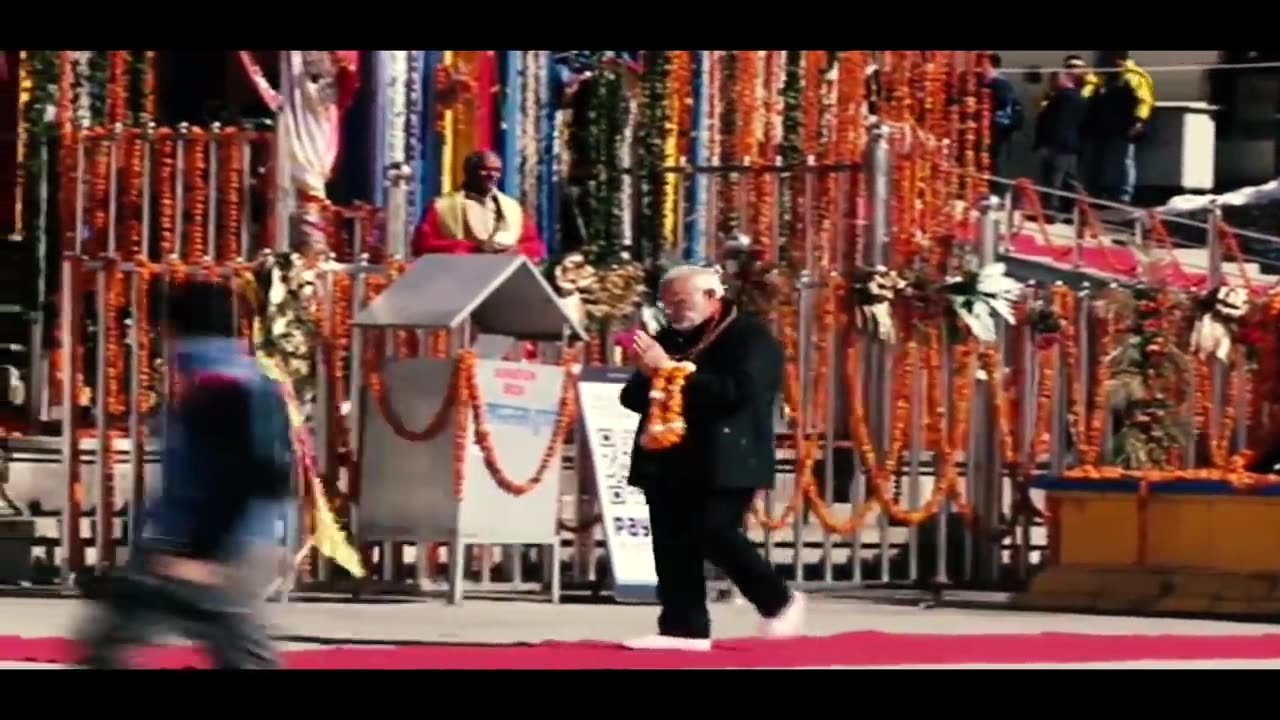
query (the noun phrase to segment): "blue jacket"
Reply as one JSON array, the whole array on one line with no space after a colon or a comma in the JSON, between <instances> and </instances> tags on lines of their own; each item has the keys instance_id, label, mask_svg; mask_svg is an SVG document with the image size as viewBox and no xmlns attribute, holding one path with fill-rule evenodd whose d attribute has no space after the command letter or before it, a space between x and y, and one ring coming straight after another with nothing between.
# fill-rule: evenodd
<instances>
[{"instance_id":1,"label":"blue jacket","mask_svg":"<svg viewBox=\"0 0 1280 720\"><path fill-rule=\"evenodd\" d=\"M142 542L150 549L204 559L220 559L247 539L268 540L274 533L275 517L260 511L262 503L285 498L290 492L293 462L288 415L279 386L264 375L239 339L210 337L181 340L176 346L174 362L183 389L169 406L168 425L164 441L162 489L150 506Z\"/></svg>"}]
</instances>

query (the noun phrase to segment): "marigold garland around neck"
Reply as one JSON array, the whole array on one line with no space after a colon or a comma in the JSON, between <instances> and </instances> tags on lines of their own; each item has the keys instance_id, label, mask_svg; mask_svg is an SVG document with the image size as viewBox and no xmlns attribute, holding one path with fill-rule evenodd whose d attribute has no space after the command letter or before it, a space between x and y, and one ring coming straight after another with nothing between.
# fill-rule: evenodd
<instances>
[{"instance_id":1,"label":"marigold garland around neck","mask_svg":"<svg viewBox=\"0 0 1280 720\"><path fill-rule=\"evenodd\" d=\"M664 450L679 444L684 438L687 428L683 412L684 386L689 376L696 372L696 366L688 361L671 364L657 370L652 378L650 394L650 406L640 440L641 446L649 450Z\"/></svg>"}]
</instances>

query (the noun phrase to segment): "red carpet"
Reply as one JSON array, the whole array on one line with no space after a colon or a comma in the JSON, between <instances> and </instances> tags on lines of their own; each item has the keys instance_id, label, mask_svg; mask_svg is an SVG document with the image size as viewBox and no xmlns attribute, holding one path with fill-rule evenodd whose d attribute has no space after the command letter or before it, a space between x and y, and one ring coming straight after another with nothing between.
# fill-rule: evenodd
<instances>
[{"instance_id":1,"label":"red carpet","mask_svg":"<svg viewBox=\"0 0 1280 720\"><path fill-rule=\"evenodd\" d=\"M1138 257L1131 248L1115 246L1103 247L1092 242L1081 249L1081 264L1086 269L1126 277L1136 277L1138 273ZM1010 236L1010 247L1013 254L1029 258L1050 260L1056 264L1070 266L1073 261L1074 245L1066 241L1049 244L1037 235L1027 232L1022 232ZM1194 289L1204 285L1206 278L1205 273L1186 270L1173 260L1154 264L1151 269L1161 280L1175 287Z\"/></svg>"},{"instance_id":2,"label":"red carpet","mask_svg":"<svg viewBox=\"0 0 1280 720\"><path fill-rule=\"evenodd\" d=\"M631 652L611 644L592 642L499 646L422 645L383 647L351 647L286 652L284 661L290 669L645 669L870 666L981 663L992 664L1255 659L1280 659L1280 635L1234 636L1030 634L1008 635L917 635L859 632L832 636L773 641L753 639L719 641L711 653ZM54 638L24 638L0 636L0 660L70 664L76 651L73 642ZM207 667L203 655L190 647L152 647L139 652L134 665L147 668Z\"/></svg>"}]
</instances>

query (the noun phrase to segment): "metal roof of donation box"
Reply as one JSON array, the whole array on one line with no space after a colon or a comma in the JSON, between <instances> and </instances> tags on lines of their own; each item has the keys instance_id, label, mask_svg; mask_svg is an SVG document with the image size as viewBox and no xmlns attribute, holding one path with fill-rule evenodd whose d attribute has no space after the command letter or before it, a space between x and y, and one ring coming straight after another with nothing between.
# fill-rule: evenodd
<instances>
[{"instance_id":1,"label":"metal roof of donation box","mask_svg":"<svg viewBox=\"0 0 1280 720\"><path fill-rule=\"evenodd\" d=\"M526 257L515 255L462 255L428 254L414 261L401 276L356 315L352 324L361 327L390 327L428 329L454 329L471 317L476 332L508 336L519 339L553 341L562 339L566 325L574 338L585 339L585 334L574 318L567 314L557 294Z\"/></svg>"}]
</instances>

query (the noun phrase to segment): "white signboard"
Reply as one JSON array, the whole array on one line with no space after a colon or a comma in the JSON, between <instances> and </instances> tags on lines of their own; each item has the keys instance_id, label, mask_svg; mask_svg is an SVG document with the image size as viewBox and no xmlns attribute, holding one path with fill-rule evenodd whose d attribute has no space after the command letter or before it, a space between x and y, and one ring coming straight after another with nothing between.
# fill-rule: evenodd
<instances>
[{"instance_id":1,"label":"white signboard","mask_svg":"<svg viewBox=\"0 0 1280 720\"><path fill-rule=\"evenodd\" d=\"M628 485L628 477L639 416L621 405L618 396L629 374L624 371L605 371L589 368L584 372L578 391L585 447L588 451L597 492L616 598L621 601L651 602L656 599L657 578L652 549L648 507L642 490ZM580 445L579 460L585 456Z\"/></svg>"}]
</instances>

